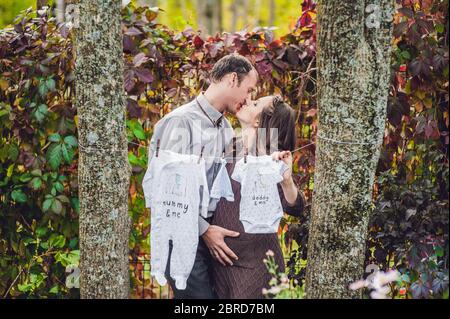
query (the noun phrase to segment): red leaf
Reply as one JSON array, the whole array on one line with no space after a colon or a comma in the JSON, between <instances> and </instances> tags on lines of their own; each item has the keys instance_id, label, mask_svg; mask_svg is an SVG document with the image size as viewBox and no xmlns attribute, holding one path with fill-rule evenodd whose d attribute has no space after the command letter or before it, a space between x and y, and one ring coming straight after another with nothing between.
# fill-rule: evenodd
<instances>
[{"instance_id":1,"label":"red leaf","mask_svg":"<svg viewBox=\"0 0 450 319\"><path fill-rule=\"evenodd\" d=\"M124 86L126 91L129 92L132 90L135 84L134 81L134 71L131 69L127 70L126 70L124 74Z\"/></svg>"},{"instance_id":2,"label":"red leaf","mask_svg":"<svg viewBox=\"0 0 450 319\"><path fill-rule=\"evenodd\" d=\"M148 61L149 58L145 56L145 54L141 52L134 57L133 62L134 66L137 67L138 67L144 63Z\"/></svg>"},{"instance_id":3,"label":"red leaf","mask_svg":"<svg viewBox=\"0 0 450 319\"><path fill-rule=\"evenodd\" d=\"M142 69L136 69L135 72L136 76L140 79L139 80L145 83L150 83L152 82L154 78L150 70L141 68Z\"/></svg>"},{"instance_id":4,"label":"red leaf","mask_svg":"<svg viewBox=\"0 0 450 319\"><path fill-rule=\"evenodd\" d=\"M196 49L200 49L203 46L204 42L199 36L197 36L195 37L193 42Z\"/></svg>"}]
</instances>

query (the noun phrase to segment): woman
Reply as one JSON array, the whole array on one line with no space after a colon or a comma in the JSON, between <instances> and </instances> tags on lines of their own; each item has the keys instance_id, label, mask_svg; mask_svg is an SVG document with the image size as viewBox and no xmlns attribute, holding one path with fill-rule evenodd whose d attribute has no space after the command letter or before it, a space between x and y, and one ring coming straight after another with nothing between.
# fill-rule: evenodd
<instances>
[{"instance_id":1,"label":"woman","mask_svg":"<svg viewBox=\"0 0 450 319\"><path fill-rule=\"evenodd\" d=\"M235 199L233 203L222 198L218 204L211 224L241 233L238 237L226 237L225 242L234 253L238 256L238 260L234 261L232 266L226 266L214 260L212 269L213 281L217 295L220 299L257 298L263 298L262 289L267 287L271 277L263 261L267 251L272 250L280 272L285 270L284 260L278 238L277 233L259 234L245 233L243 225L239 219L240 193L241 184L231 179L232 187ZM278 97L268 96L251 102L243 107L235 114L242 127L242 135L236 138L235 150L244 141L248 150L258 150L258 154L252 155L264 155L270 153L270 129L278 128L278 149L286 152L276 152L272 154L273 158L282 160L289 168L283 175L283 181L277 185L284 213L294 216L299 216L304 209L305 201L303 194L299 192L292 179L292 156L291 152L295 147L296 142L295 125L295 111ZM234 160L227 163L227 170L231 177L236 163L243 156L242 151L234 156L226 156ZM267 133L265 141L258 137L258 128L265 129Z\"/></svg>"}]
</instances>

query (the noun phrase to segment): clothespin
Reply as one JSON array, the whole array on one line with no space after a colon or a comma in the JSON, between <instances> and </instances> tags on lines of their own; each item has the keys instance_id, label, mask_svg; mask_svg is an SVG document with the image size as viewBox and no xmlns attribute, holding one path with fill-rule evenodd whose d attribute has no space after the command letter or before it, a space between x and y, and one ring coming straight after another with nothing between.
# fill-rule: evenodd
<instances>
[{"instance_id":1,"label":"clothespin","mask_svg":"<svg viewBox=\"0 0 450 319\"><path fill-rule=\"evenodd\" d=\"M244 163L247 163L247 155L248 151L247 147L244 147Z\"/></svg>"},{"instance_id":2,"label":"clothespin","mask_svg":"<svg viewBox=\"0 0 450 319\"><path fill-rule=\"evenodd\" d=\"M160 156L159 155L160 143L160 139L157 140L156 153L156 157Z\"/></svg>"},{"instance_id":3,"label":"clothespin","mask_svg":"<svg viewBox=\"0 0 450 319\"><path fill-rule=\"evenodd\" d=\"M202 157L203 156L204 146L202 146L199 158L197 163L199 164Z\"/></svg>"}]
</instances>

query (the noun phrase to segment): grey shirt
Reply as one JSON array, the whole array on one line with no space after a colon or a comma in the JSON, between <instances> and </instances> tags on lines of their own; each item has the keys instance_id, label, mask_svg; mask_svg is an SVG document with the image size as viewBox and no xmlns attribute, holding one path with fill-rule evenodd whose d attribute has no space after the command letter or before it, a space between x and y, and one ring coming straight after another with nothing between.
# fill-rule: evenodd
<instances>
[{"instance_id":1,"label":"grey shirt","mask_svg":"<svg viewBox=\"0 0 450 319\"><path fill-rule=\"evenodd\" d=\"M228 147L233 137L233 130L228 120L224 117L222 113L215 109L201 93L197 98L190 102L177 108L165 116L160 120L155 125L149 149L149 161L155 154L158 138L160 141L160 149L170 150L176 152L184 154L195 154L200 155L202 147L204 147L202 156L206 159L206 172L209 191L210 191L221 165L220 159L223 153ZM217 205L218 199L211 198L208 207L208 217L212 217ZM209 226L209 223L199 215L199 235L203 234Z\"/></svg>"}]
</instances>

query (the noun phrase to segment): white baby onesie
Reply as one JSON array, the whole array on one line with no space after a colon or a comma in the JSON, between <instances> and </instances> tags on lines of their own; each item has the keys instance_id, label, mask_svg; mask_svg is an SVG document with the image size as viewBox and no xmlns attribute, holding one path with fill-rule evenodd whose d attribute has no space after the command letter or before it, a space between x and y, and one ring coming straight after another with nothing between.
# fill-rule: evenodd
<instances>
[{"instance_id":1,"label":"white baby onesie","mask_svg":"<svg viewBox=\"0 0 450 319\"><path fill-rule=\"evenodd\" d=\"M227 163L225 159L221 158L221 165L219 170L215 178L211 189L210 196L212 198L220 199L222 197L229 201L234 201L234 192L233 194L230 178L226 166Z\"/></svg>"},{"instance_id":2,"label":"white baby onesie","mask_svg":"<svg viewBox=\"0 0 450 319\"><path fill-rule=\"evenodd\" d=\"M173 247L170 262L170 276L174 279L176 287L181 290L186 289L186 283L194 264L198 243L198 216L207 217L209 198L204 158L198 163L198 155L179 154L166 150L160 150L158 156L152 158L142 184L144 191L146 206L151 208L151 273L156 279L160 285L165 285L167 281L164 275L169 255L169 240L172 240Z\"/></svg>"},{"instance_id":3,"label":"white baby onesie","mask_svg":"<svg viewBox=\"0 0 450 319\"><path fill-rule=\"evenodd\" d=\"M283 174L288 167L281 161L275 161L269 155L257 156L247 155L247 163L242 159L237 162L231 177L241 184L240 219L244 227L246 233L276 233L278 229L279 223L283 215L283 211L278 190L277 184L283 180Z\"/></svg>"}]
</instances>

